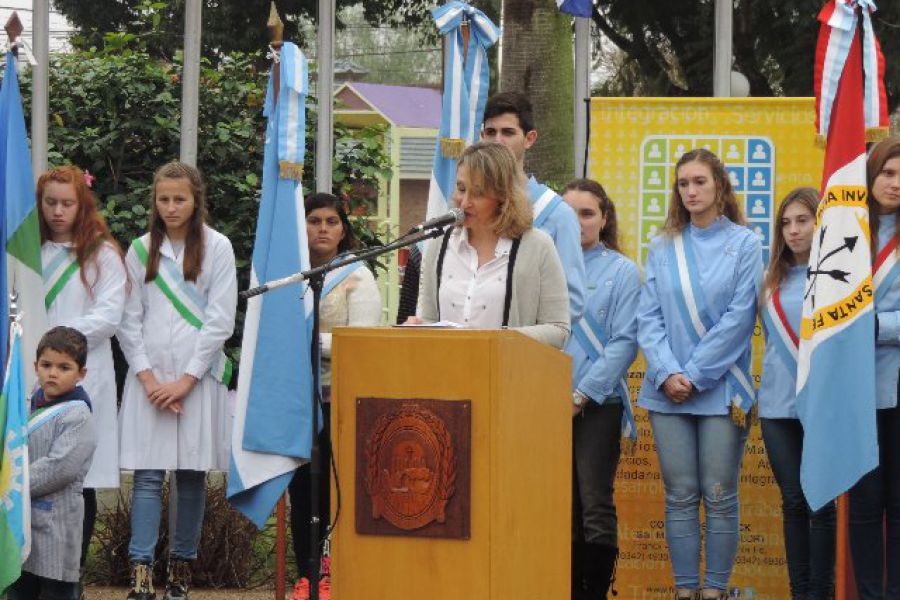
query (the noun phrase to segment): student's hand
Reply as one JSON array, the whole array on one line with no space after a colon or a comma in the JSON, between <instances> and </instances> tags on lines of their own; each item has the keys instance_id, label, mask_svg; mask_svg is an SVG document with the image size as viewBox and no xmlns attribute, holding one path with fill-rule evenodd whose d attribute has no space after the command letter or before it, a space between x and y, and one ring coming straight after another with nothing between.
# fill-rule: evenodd
<instances>
[{"instance_id":1,"label":"student's hand","mask_svg":"<svg viewBox=\"0 0 900 600\"><path fill-rule=\"evenodd\" d=\"M679 404L687 400L690 396L693 390L693 384L681 373L676 373L668 377L663 384L663 392L673 402Z\"/></svg>"},{"instance_id":2,"label":"student's hand","mask_svg":"<svg viewBox=\"0 0 900 600\"><path fill-rule=\"evenodd\" d=\"M148 369L137 373L137 377L143 386L146 394L150 398L161 385L155 377L152 371Z\"/></svg>"},{"instance_id":3,"label":"student's hand","mask_svg":"<svg viewBox=\"0 0 900 600\"><path fill-rule=\"evenodd\" d=\"M185 374L176 381L160 385L149 397L154 406L162 410L166 409L171 410L177 414L180 414L182 409L182 400L191 392L198 380L191 375Z\"/></svg>"}]
</instances>

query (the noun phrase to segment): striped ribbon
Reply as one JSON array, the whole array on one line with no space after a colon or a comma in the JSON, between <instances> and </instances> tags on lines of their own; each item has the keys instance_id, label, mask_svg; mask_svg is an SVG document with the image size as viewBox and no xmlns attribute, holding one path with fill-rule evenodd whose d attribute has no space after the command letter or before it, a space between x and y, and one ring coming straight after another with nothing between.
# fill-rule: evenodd
<instances>
[{"instance_id":1,"label":"striped ribbon","mask_svg":"<svg viewBox=\"0 0 900 600\"><path fill-rule=\"evenodd\" d=\"M821 11L818 18L821 23L821 32L817 46L815 72L815 87L817 102L816 124L818 141L823 145L827 137L838 86L861 15L863 32L862 42L864 75L864 110L867 141L876 141L888 136L887 98L884 83L884 58L871 21L871 14L877 9L873 0L831 0Z\"/></svg>"},{"instance_id":2,"label":"striped ribbon","mask_svg":"<svg viewBox=\"0 0 900 600\"><path fill-rule=\"evenodd\" d=\"M766 334L775 341L774 347L783 361L790 369L792 373L796 373L798 357L799 337L790 324L784 312L780 299L780 291L777 287L767 301L762 316L763 324Z\"/></svg>"},{"instance_id":3,"label":"striped ribbon","mask_svg":"<svg viewBox=\"0 0 900 600\"><path fill-rule=\"evenodd\" d=\"M279 64L273 68L280 68L281 78L277 104L275 108L276 133L278 142L277 152L280 178L298 180L302 179L305 150L306 97L308 93L308 60L301 50L292 42L285 42L280 51ZM272 88L274 78L270 78L264 113L268 117L273 111L274 96Z\"/></svg>"},{"instance_id":4,"label":"striped ribbon","mask_svg":"<svg viewBox=\"0 0 900 600\"><path fill-rule=\"evenodd\" d=\"M433 169L434 177L440 189L442 198L435 194L429 194L427 218L447 212L455 183L457 159L466 146L474 143L480 129L485 105L488 97L489 79L488 49L499 40L500 31L483 12L462 2L454 1L434 9L432 14L439 31L447 40L445 61L446 67L439 138L436 145ZM461 26L466 19L469 25L469 40L467 53Z\"/></svg>"},{"instance_id":5,"label":"striped ribbon","mask_svg":"<svg viewBox=\"0 0 900 600\"><path fill-rule=\"evenodd\" d=\"M49 309L53 304L55 300L71 279L72 276L78 271L80 266L77 260L77 255L73 248L63 247L55 254L44 268L42 274L44 285L46 291L44 301L46 309Z\"/></svg>"}]
</instances>

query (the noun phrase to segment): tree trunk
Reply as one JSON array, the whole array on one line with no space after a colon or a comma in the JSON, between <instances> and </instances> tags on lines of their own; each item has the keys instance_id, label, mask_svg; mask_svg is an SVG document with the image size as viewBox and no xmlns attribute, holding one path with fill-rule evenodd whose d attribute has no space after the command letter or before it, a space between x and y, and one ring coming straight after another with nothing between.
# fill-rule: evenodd
<instances>
[{"instance_id":1,"label":"tree trunk","mask_svg":"<svg viewBox=\"0 0 900 600\"><path fill-rule=\"evenodd\" d=\"M504 91L521 91L530 98L534 111L535 128L538 132L537 142L526 155L525 168L540 180L560 186L572 179L574 168L574 126L573 122L574 42L571 17L559 12L554 0L506 0L503 4L503 24L501 78L500 88Z\"/></svg>"}]
</instances>

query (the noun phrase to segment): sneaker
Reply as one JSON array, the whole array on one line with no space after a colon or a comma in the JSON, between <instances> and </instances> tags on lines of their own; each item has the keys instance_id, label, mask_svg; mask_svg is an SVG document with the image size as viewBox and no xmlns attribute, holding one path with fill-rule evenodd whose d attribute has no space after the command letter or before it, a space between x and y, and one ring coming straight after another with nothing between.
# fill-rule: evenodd
<instances>
[{"instance_id":1,"label":"sneaker","mask_svg":"<svg viewBox=\"0 0 900 600\"><path fill-rule=\"evenodd\" d=\"M191 579L190 565L189 561L171 558L168 563L166 589L164 600L187 600Z\"/></svg>"},{"instance_id":2,"label":"sneaker","mask_svg":"<svg viewBox=\"0 0 900 600\"><path fill-rule=\"evenodd\" d=\"M131 563L131 590L127 596L127 600L155 600L156 596L152 580L152 565L145 563Z\"/></svg>"},{"instance_id":3,"label":"sneaker","mask_svg":"<svg viewBox=\"0 0 900 600\"><path fill-rule=\"evenodd\" d=\"M321 578L319 582L319 600L330 600L330 578L326 576Z\"/></svg>"},{"instance_id":4,"label":"sneaker","mask_svg":"<svg viewBox=\"0 0 900 600\"><path fill-rule=\"evenodd\" d=\"M291 600L309 600L310 596L309 581L305 576L295 583Z\"/></svg>"}]
</instances>

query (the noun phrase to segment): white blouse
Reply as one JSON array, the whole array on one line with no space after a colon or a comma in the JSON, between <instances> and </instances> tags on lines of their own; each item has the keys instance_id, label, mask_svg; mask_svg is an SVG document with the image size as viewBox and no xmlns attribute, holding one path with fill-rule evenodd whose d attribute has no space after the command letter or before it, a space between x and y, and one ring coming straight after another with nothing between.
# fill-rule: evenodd
<instances>
[{"instance_id":1,"label":"white blouse","mask_svg":"<svg viewBox=\"0 0 900 600\"><path fill-rule=\"evenodd\" d=\"M440 319L455 322L467 328L488 329L499 329L502 323L509 258L513 240L500 237L494 251L494 258L479 267L477 251L468 243L468 230L461 226L451 234L443 262L439 294L440 310Z\"/></svg>"}]
</instances>

